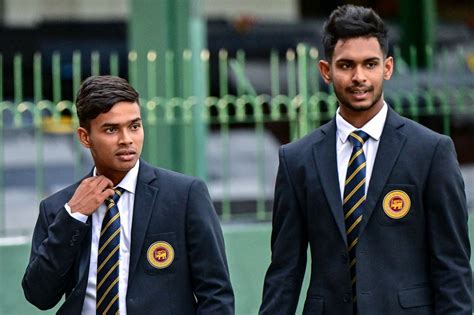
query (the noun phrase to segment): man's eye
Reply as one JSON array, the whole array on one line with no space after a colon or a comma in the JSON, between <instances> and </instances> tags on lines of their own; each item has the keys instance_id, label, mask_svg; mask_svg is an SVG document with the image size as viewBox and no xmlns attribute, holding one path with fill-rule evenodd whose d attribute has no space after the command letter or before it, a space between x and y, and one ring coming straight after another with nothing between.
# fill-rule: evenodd
<instances>
[{"instance_id":1,"label":"man's eye","mask_svg":"<svg viewBox=\"0 0 474 315\"><path fill-rule=\"evenodd\" d=\"M346 63L342 64L339 66L343 69L350 69L351 68L350 64Z\"/></svg>"},{"instance_id":2,"label":"man's eye","mask_svg":"<svg viewBox=\"0 0 474 315\"><path fill-rule=\"evenodd\" d=\"M367 64L367 68L371 69L375 67L376 67L377 63L371 62Z\"/></svg>"},{"instance_id":3,"label":"man's eye","mask_svg":"<svg viewBox=\"0 0 474 315\"><path fill-rule=\"evenodd\" d=\"M136 130L140 128L142 126L139 124L135 124L131 126L131 128L132 130Z\"/></svg>"},{"instance_id":4,"label":"man's eye","mask_svg":"<svg viewBox=\"0 0 474 315\"><path fill-rule=\"evenodd\" d=\"M111 128L106 128L105 131L107 133L111 133L115 132L116 128L110 127Z\"/></svg>"}]
</instances>

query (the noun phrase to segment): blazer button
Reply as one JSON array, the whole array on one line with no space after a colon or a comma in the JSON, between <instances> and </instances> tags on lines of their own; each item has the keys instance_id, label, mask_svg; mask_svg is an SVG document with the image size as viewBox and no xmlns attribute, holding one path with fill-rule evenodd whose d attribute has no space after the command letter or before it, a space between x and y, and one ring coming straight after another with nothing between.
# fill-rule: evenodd
<instances>
[{"instance_id":1,"label":"blazer button","mask_svg":"<svg viewBox=\"0 0 474 315\"><path fill-rule=\"evenodd\" d=\"M69 244L71 248L72 247L75 246L75 243L72 239Z\"/></svg>"},{"instance_id":2,"label":"blazer button","mask_svg":"<svg viewBox=\"0 0 474 315\"><path fill-rule=\"evenodd\" d=\"M350 301L350 295L348 294L344 294L343 299L343 300L345 303L349 303Z\"/></svg>"}]
</instances>

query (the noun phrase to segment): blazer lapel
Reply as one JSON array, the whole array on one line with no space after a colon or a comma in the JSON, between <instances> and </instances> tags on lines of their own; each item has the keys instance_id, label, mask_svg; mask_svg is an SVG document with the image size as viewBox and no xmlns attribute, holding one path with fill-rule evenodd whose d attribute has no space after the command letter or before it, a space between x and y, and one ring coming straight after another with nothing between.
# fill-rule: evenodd
<instances>
[{"instance_id":1,"label":"blazer lapel","mask_svg":"<svg viewBox=\"0 0 474 315\"><path fill-rule=\"evenodd\" d=\"M404 125L403 119L389 107L386 121L377 152L375 162L368 189L366 203L366 207L360 229L360 234L362 233L376 205L376 203L385 185L406 140L406 136L398 130L398 129Z\"/></svg>"},{"instance_id":2,"label":"blazer lapel","mask_svg":"<svg viewBox=\"0 0 474 315\"><path fill-rule=\"evenodd\" d=\"M321 139L317 141L314 147L314 155L317 168L323 188L325 194L339 230L344 241L347 244L343 213L342 204L340 193L337 164L336 147L336 123L334 118L327 124L321 127L321 131L323 135Z\"/></svg>"},{"instance_id":3,"label":"blazer lapel","mask_svg":"<svg viewBox=\"0 0 474 315\"><path fill-rule=\"evenodd\" d=\"M135 197L133 218L131 234L131 247L129 271L129 284L136 269L144 239L147 231L149 221L154 207L155 201L159 188L151 185L154 180L156 180L156 176L152 167L140 160L140 166Z\"/></svg>"}]
</instances>

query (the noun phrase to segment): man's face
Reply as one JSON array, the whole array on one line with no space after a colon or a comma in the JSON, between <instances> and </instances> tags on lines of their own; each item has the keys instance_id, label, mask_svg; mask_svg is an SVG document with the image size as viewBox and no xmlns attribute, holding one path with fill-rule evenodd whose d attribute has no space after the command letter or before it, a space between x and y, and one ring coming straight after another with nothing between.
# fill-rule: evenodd
<instances>
[{"instance_id":1,"label":"man's face","mask_svg":"<svg viewBox=\"0 0 474 315\"><path fill-rule=\"evenodd\" d=\"M78 129L78 135L81 142L85 147L90 149L96 167L99 174L106 176L116 184L125 176L127 172L135 166L141 154L144 138L144 136L139 105L131 102L118 102L106 113L102 113L94 119L90 121L90 130L88 131L82 127Z\"/></svg>"},{"instance_id":2,"label":"man's face","mask_svg":"<svg viewBox=\"0 0 474 315\"><path fill-rule=\"evenodd\" d=\"M333 83L335 93L340 104L340 112L343 117L348 117L361 114L368 115L372 117L378 112L383 105L383 80L388 80L391 76L393 68L393 61L392 57L385 58L379 43L375 37L359 37L343 40L339 40L336 44L331 62L323 61L319 63L321 74L327 84Z\"/></svg>"}]
</instances>

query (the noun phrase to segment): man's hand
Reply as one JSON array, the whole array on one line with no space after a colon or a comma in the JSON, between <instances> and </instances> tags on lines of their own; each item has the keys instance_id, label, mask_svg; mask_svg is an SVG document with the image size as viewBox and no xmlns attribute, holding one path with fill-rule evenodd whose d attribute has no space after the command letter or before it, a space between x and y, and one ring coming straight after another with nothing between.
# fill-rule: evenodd
<instances>
[{"instance_id":1,"label":"man's hand","mask_svg":"<svg viewBox=\"0 0 474 315\"><path fill-rule=\"evenodd\" d=\"M114 195L113 182L104 176L100 175L98 176L87 178L80 183L74 194L67 204L69 205L72 213L78 212L88 216L92 214L105 200L105 199Z\"/></svg>"}]
</instances>

